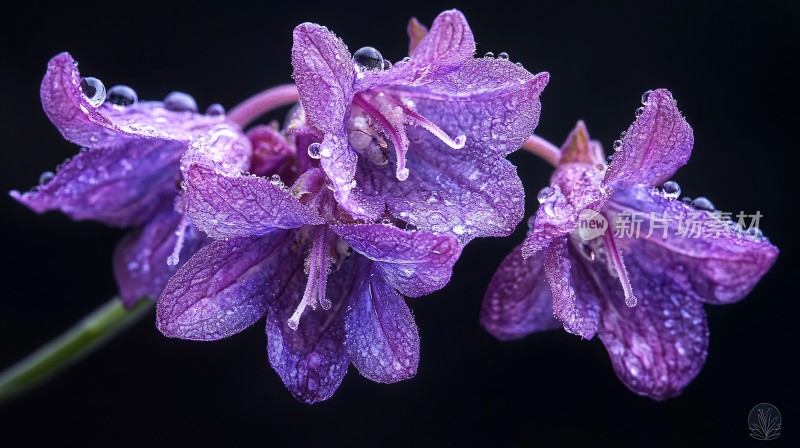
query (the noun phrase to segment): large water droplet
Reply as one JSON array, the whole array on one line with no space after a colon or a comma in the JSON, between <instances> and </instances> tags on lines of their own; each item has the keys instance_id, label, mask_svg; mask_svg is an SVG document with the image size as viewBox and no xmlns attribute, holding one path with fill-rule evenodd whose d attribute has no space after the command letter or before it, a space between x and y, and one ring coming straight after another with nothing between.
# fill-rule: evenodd
<instances>
[{"instance_id":1,"label":"large water droplet","mask_svg":"<svg viewBox=\"0 0 800 448\"><path fill-rule=\"evenodd\" d=\"M540 204L545 202L549 197L553 195L554 191L551 187L543 187L537 194L537 199Z\"/></svg>"},{"instance_id":2,"label":"large water droplet","mask_svg":"<svg viewBox=\"0 0 800 448\"><path fill-rule=\"evenodd\" d=\"M691 204L694 208L702 210L711 211L715 210L713 203L705 197L699 197L694 199Z\"/></svg>"},{"instance_id":3,"label":"large water droplet","mask_svg":"<svg viewBox=\"0 0 800 448\"><path fill-rule=\"evenodd\" d=\"M196 102L192 96L182 92L171 92L164 100L164 107L168 110L179 112L187 111L190 112L198 112L198 107Z\"/></svg>"},{"instance_id":4,"label":"large water droplet","mask_svg":"<svg viewBox=\"0 0 800 448\"><path fill-rule=\"evenodd\" d=\"M498 58L504 60L508 60L509 58L509 54L506 52L502 52L498 54Z\"/></svg>"},{"instance_id":5,"label":"large water droplet","mask_svg":"<svg viewBox=\"0 0 800 448\"><path fill-rule=\"evenodd\" d=\"M390 60L384 59L383 64L383 68L384 70L388 70L392 68L393 66L393 65Z\"/></svg>"},{"instance_id":6,"label":"large water droplet","mask_svg":"<svg viewBox=\"0 0 800 448\"><path fill-rule=\"evenodd\" d=\"M122 106L126 106L134 104L138 101L138 97L135 91L131 87L123 85L116 85L109 89L107 93L107 100L112 104Z\"/></svg>"},{"instance_id":7,"label":"large water droplet","mask_svg":"<svg viewBox=\"0 0 800 448\"><path fill-rule=\"evenodd\" d=\"M647 105L648 103L649 98L650 94L654 91L650 90L648 90L642 94L641 98L641 102L643 105Z\"/></svg>"},{"instance_id":8,"label":"large water droplet","mask_svg":"<svg viewBox=\"0 0 800 448\"><path fill-rule=\"evenodd\" d=\"M484 58L489 59L493 59L494 57L494 53L492 52L487 52L484 54Z\"/></svg>"},{"instance_id":9,"label":"large water droplet","mask_svg":"<svg viewBox=\"0 0 800 448\"><path fill-rule=\"evenodd\" d=\"M618 151L622 149L623 144L622 140L615 140L612 145L612 147L614 151Z\"/></svg>"},{"instance_id":10,"label":"large water droplet","mask_svg":"<svg viewBox=\"0 0 800 448\"><path fill-rule=\"evenodd\" d=\"M52 180L55 175L54 173L49 171L42 172L39 178L39 185L43 186L43 185L47 184L50 180Z\"/></svg>"},{"instance_id":11,"label":"large water droplet","mask_svg":"<svg viewBox=\"0 0 800 448\"><path fill-rule=\"evenodd\" d=\"M91 77L86 77L81 80L80 84L80 88L82 92L86 97L92 106L99 107L106 100L106 90L103 84L99 79Z\"/></svg>"},{"instance_id":12,"label":"large water droplet","mask_svg":"<svg viewBox=\"0 0 800 448\"><path fill-rule=\"evenodd\" d=\"M362 69L371 71L378 70L382 70L384 67L384 60L380 52L376 49L372 47L362 47L353 54L353 58L356 65Z\"/></svg>"},{"instance_id":13,"label":"large water droplet","mask_svg":"<svg viewBox=\"0 0 800 448\"><path fill-rule=\"evenodd\" d=\"M635 117L638 118L644 113L644 107L640 107L636 109L635 113Z\"/></svg>"},{"instance_id":14,"label":"large water droplet","mask_svg":"<svg viewBox=\"0 0 800 448\"><path fill-rule=\"evenodd\" d=\"M673 181L669 181L663 184L662 188L664 195L668 198L675 199L679 197L681 192L681 189L678 183Z\"/></svg>"},{"instance_id":15,"label":"large water droplet","mask_svg":"<svg viewBox=\"0 0 800 448\"><path fill-rule=\"evenodd\" d=\"M322 157L320 148L321 144L319 143L313 143L309 145L307 149L309 157L313 159L319 159Z\"/></svg>"},{"instance_id":16,"label":"large water droplet","mask_svg":"<svg viewBox=\"0 0 800 448\"><path fill-rule=\"evenodd\" d=\"M206 111L206 115L211 116L223 116L225 115L225 111L224 107L220 104L218 103L214 103L209 106Z\"/></svg>"}]
</instances>

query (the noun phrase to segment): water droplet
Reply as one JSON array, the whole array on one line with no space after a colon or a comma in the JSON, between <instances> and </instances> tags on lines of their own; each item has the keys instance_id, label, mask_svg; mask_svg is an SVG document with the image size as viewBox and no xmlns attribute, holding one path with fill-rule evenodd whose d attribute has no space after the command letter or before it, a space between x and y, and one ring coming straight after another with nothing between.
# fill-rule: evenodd
<instances>
[{"instance_id":1,"label":"water droplet","mask_svg":"<svg viewBox=\"0 0 800 448\"><path fill-rule=\"evenodd\" d=\"M686 204L691 205L692 201L692 198L687 196L687 197L682 198L682 202Z\"/></svg>"},{"instance_id":2,"label":"water droplet","mask_svg":"<svg viewBox=\"0 0 800 448\"><path fill-rule=\"evenodd\" d=\"M99 79L91 77L86 77L81 80L80 85L81 90L93 107L99 107L106 100L106 91L104 85Z\"/></svg>"},{"instance_id":3,"label":"water droplet","mask_svg":"<svg viewBox=\"0 0 800 448\"><path fill-rule=\"evenodd\" d=\"M388 70L392 68L393 67L392 63L388 60L385 59L383 62L383 68L384 70Z\"/></svg>"},{"instance_id":4,"label":"water droplet","mask_svg":"<svg viewBox=\"0 0 800 448\"><path fill-rule=\"evenodd\" d=\"M307 149L309 157L313 159L319 159L322 157L320 148L321 144L319 143L313 143L309 145Z\"/></svg>"},{"instance_id":5,"label":"water droplet","mask_svg":"<svg viewBox=\"0 0 800 448\"><path fill-rule=\"evenodd\" d=\"M112 104L122 106L126 106L134 104L138 101L138 97L135 91L127 85L116 85L109 89L107 93L107 100Z\"/></svg>"},{"instance_id":6,"label":"water droplet","mask_svg":"<svg viewBox=\"0 0 800 448\"><path fill-rule=\"evenodd\" d=\"M622 140L615 140L612 145L612 147L614 151L618 151L622 149L623 144Z\"/></svg>"},{"instance_id":7,"label":"water droplet","mask_svg":"<svg viewBox=\"0 0 800 448\"><path fill-rule=\"evenodd\" d=\"M640 107L636 109L635 114L636 119L642 115L644 111L644 107Z\"/></svg>"},{"instance_id":8,"label":"water droplet","mask_svg":"<svg viewBox=\"0 0 800 448\"><path fill-rule=\"evenodd\" d=\"M622 139L624 139L627 134L627 131L622 131L620 134L619 138Z\"/></svg>"},{"instance_id":9,"label":"water droplet","mask_svg":"<svg viewBox=\"0 0 800 448\"><path fill-rule=\"evenodd\" d=\"M225 115L225 111L224 107L220 104L218 103L214 103L209 106L206 111L206 115L211 116L223 116Z\"/></svg>"},{"instance_id":10,"label":"water droplet","mask_svg":"<svg viewBox=\"0 0 800 448\"><path fill-rule=\"evenodd\" d=\"M39 178L39 185L42 186L46 184L51 180L52 180L55 175L54 173L49 171L42 172Z\"/></svg>"},{"instance_id":11,"label":"water droplet","mask_svg":"<svg viewBox=\"0 0 800 448\"><path fill-rule=\"evenodd\" d=\"M663 192L666 198L675 199L679 197L681 192L681 189L678 183L673 181L669 181L664 183L662 187Z\"/></svg>"},{"instance_id":12,"label":"water droplet","mask_svg":"<svg viewBox=\"0 0 800 448\"><path fill-rule=\"evenodd\" d=\"M500 59L507 60L509 59L509 54L506 52L502 52L498 54L498 58Z\"/></svg>"},{"instance_id":13,"label":"water droplet","mask_svg":"<svg viewBox=\"0 0 800 448\"><path fill-rule=\"evenodd\" d=\"M373 71L376 70L382 70L384 67L384 60L380 52L376 49L372 47L362 47L353 54L353 58L355 63L360 69Z\"/></svg>"},{"instance_id":14,"label":"water droplet","mask_svg":"<svg viewBox=\"0 0 800 448\"><path fill-rule=\"evenodd\" d=\"M599 171L604 171L605 169L605 165L601 163L599 163L595 165L595 169Z\"/></svg>"},{"instance_id":15,"label":"water droplet","mask_svg":"<svg viewBox=\"0 0 800 448\"><path fill-rule=\"evenodd\" d=\"M650 94L654 91L650 90L648 90L642 94L641 98L641 102L643 105L647 105L648 103L649 98Z\"/></svg>"},{"instance_id":16,"label":"water droplet","mask_svg":"<svg viewBox=\"0 0 800 448\"><path fill-rule=\"evenodd\" d=\"M694 199L691 204L694 208L702 210L711 211L715 210L713 203L705 197L699 197Z\"/></svg>"},{"instance_id":17,"label":"water droplet","mask_svg":"<svg viewBox=\"0 0 800 448\"><path fill-rule=\"evenodd\" d=\"M537 199L540 204L545 202L549 197L553 195L554 191L551 187L543 187L537 194Z\"/></svg>"},{"instance_id":18,"label":"water droplet","mask_svg":"<svg viewBox=\"0 0 800 448\"><path fill-rule=\"evenodd\" d=\"M489 59L493 59L494 57L494 53L492 52L487 52L484 54L484 58Z\"/></svg>"},{"instance_id":19,"label":"water droplet","mask_svg":"<svg viewBox=\"0 0 800 448\"><path fill-rule=\"evenodd\" d=\"M179 112L187 111L190 112L198 112L198 107L196 102L192 96L182 92L171 92L164 100L164 108L168 110Z\"/></svg>"},{"instance_id":20,"label":"water droplet","mask_svg":"<svg viewBox=\"0 0 800 448\"><path fill-rule=\"evenodd\" d=\"M458 224L460 225L455 225L452 229L453 232L457 235L462 235L466 232L466 228L462 225Z\"/></svg>"}]
</instances>

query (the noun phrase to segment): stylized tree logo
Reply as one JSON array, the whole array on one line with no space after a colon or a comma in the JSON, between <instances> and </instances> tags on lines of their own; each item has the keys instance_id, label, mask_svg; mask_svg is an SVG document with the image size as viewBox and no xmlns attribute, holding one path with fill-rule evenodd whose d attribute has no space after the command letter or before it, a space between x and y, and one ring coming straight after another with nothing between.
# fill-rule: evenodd
<instances>
[{"instance_id":1,"label":"stylized tree logo","mask_svg":"<svg viewBox=\"0 0 800 448\"><path fill-rule=\"evenodd\" d=\"M762 403L755 406L751 411L748 418L750 433L751 437L757 440L773 440L780 436L781 427L782 421L780 413L776 407L768 403Z\"/></svg>"}]
</instances>

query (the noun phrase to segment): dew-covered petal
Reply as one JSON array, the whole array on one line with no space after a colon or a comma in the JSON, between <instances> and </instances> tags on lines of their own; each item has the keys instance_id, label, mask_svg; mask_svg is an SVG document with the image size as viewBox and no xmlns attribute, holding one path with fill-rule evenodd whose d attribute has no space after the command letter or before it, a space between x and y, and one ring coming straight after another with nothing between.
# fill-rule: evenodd
<instances>
[{"instance_id":1,"label":"dew-covered petal","mask_svg":"<svg viewBox=\"0 0 800 448\"><path fill-rule=\"evenodd\" d=\"M537 195L540 205L536 213L529 221L530 231L522 245L522 254L526 257L547 247L554 239L571 232L577 228L582 210L600 211L610 192L602 190L599 185L603 174L592 165L580 163L567 163L558 167L551 178L551 186L543 188Z\"/></svg>"},{"instance_id":2,"label":"dew-covered petal","mask_svg":"<svg viewBox=\"0 0 800 448\"><path fill-rule=\"evenodd\" d=\"M310 23L303 23L295 28L293 35L294 39L292 50L292 64L294 68L294 78L300 94L300 101L305 110L310 123L326 133L337 132L342 128L352 100L352 85L355 73L353 60L344 43L326 28Z\"/></svg>"},{"instance_id":3,"label":"dew-covered petal","mask_svg":"<svg viewBox=\"0 0 800 448\"><path fill-rule=\"evenodd\" d=\"M331 301L331 309L307 309L303 312L296 330L292 330L287 323L302 299L307 279L301 262L292 264L293 269L288 282L279 295L270 305L267 315L266 331L268 340L267 347L270 363L288 389L297 399L307 403L314 403L328 399L337 389L346 373L350 361L345 342L344 314L350 297L363 278L363 271L357 270L357 257L353 256L344 261L338 270L328 277L326 297Z\"/></svg>"},{"instance_id":4,"label":"dew-covered petal","mask_svg":"<svg viewBox=\"0 0 800 448\"><path fill-rule=\"evenodd\" d=\"M250 168L252 157L252 147L249 139L237 128L227 123L219 123L200 132L196 132L186 151L181 158L181 172L185 178L189 168L193 165L203 165L222 173L231 174L239 173Z\"/></svg>"},{"instance_id":5,"label":"dew-covered petal","mask_svg":"<svg viewBox=\"0 0 800 448\"><path fill-rule=\"evenodd\" d=\"M120 146L82 151L59 168L53 178L31 191L24 193L12 191L11 196L38 213L57 209L75 220L93 220L116 226L135 226L146 222L167 203L171 203L178 190L179 174L179 161L184 149L179 143L151 139L125 143Z\"/></svg>"},{"instance_id":6,"label":"dew-covered petal","mask_svg":"<svg viewBox=\"0 0 800 448\"><path fill-rule=\"evenodd\" d=\"M571 255L569 245L571 244L567 238L563 237L554 240L544 252L544 273L551 290L553 302L553 312L555 317L560 320L566 330L585 339L591 339L597 331L600 319L600 302L597 295L597 290L589 287L591 280L582 261Z\"/></svg>"},{"instance_id":7,"label":"dew-covered petal","mask_svg":"<svg viewBox=\"0 0 800 448\"><path fill-rule=\"evenodd\" d=\"M350 296L345 318L346 344L350 359L362 375L373 381L384 383L392 383L413 377L416 373L419 357L419 337L417 328L412 315L404 300L387 280L384 273L377 263L363 263L368 265L357 288Z\"/></svg>"},{"instance_id":8,"label":"dew-covered petal","mask_svg":"<svg viewBox=\"0 0 800 448\"><path fill-rule=\"evenodd\" d=\"M521 246L518 246L505 258L492 278L484 296L480 317L480 323L488 332L501 340L513 340L522 338L532 333L544 331L561 327L561 323L553 317L553 302L549 284L545 278L543 264L543 251L528 258L522 258Z\"/></svg>"},{"instance_id":9,"label":"dew-covered petal","mask_svg":"<svg viewBox=\"0 0 800 448\"><path fill-rule=\"evenodd\" d=\"M180 263L171 267L166 261L173 251L178 239L176 233L181 225L182 216L171 207L167 207L141 227L128 233L118 244L113 256L113 268L122 301L128 307L133 306L140 298L158 299L169 279L207 240L203 234L190 225L182 231L183 243L179 256Z\"/></svg>"},{"instance_id":10,"label":"dew-covered petal","mask_svg":"<svg viewBox=\"0 0 800 448\"><path fill-rule=\"evenodd\" d=\"M635 232L626 232L622 242L627 245L634 256L642 259L641 268L648 276L668 279L679 287L687 295L707 303L724 304L735 302L745 297L772 266L778 255L778 249L764 238L751 236L733 230L713 212L696 209L680 201L665 197L661 191L640 187L616 192L607 204L610 219L619 223L632 221L634 216L641 220L641 227L637 237ZM630 223L623 228L632 229Z\"/></svg>"},{"instance_id":11,"label":"dew-covered petal","mask_svg":"<svg viewBox=\"0 0 800 448\"><path fill-rule=\"evenodd\" d=\"M276 229L296 228L306 224L321 224L325 222L316 212L309 209L293 196L285 186L266 178L244 175L226 175L201 165L194 165L189 168L185 181L186 188L185 201L187 213L197 227L216 239L234 238L268 233Z\"/></svg>"},{"instance_id":12,"label":"dew-covered petal","mask_svg":"<svg viewBox=\"0 0 800 448\"><path fill-rule=\"evenodd\" d=\"M332 229L340 236L345 239L352 248L375 262L374 273L380 275L392 286L406 296L417 297L425 295L444 287L450 279L452 268L461 253L461 247L457 239L451 236L437 234L427 231L413 231L403 230L391 225L377 224L335 225Z\"/></svg>"},{"instance_id":13,"label":"dew-covered petal","mask_svg":"<svg viewBox=\"0 0 800 448\"><path fill-rule=\"evenodd\" d=\"M357 181L365 200L387 206L394 215L422 230L451 234L464 244L477 237L509 235L524 215L524 191L515 167L505 159L486 154L479 158L472 153L434 144L432 140L423 138L427 131L409 128L409 136L412 142L408 157L409 178L398 183L392 163L379 167L360 159ZM389 153L390 162L394 160L394 155Z\"/></svg>"},{"instance_id":14,"label":"dew-covered petal","mask_svg":"<svg viewBox=\"0 0 800 448\"><path fill-rule=\"evenodd\" d=\"M624 253L627 268L638 303L635 307L628 307L617 279L610 276L605 266L597 266L599 285L606 293L602 311L601 326L598 335L608 351L615 372L625 385L635 393L659 400L678 395L697 375L705 362L708 344L708 327L702 304L698 302L679 285L666 276L648 276L647 265L652 262L632 248Z\"/></svg>"},{"instance_id":15,"label":"dew-covered petal","mask_svg":"<svg viewBox=\"0 0 800 448\"><path fill-rule=\"evenodd\" d=\"M247 171L259 176L269 176L276 174L289 181L290 174L292 174L290 168L293 163L295 152L294 146L289 143L284 135L276 129L271 126L260 125L254 127L247 132L247 137L250 141L253 149L253 154L250 167Z\"/></svg>"},{"instance_id":16,"label":"dew-covered petal","mask_svg":"<svg viewBox=\"0 0 800 448\"><path fill-rule=\"evenodd\" d=\"M438 15L434 21L429 32L419 42L411 55L412 63L415 67L425 67L426 71L430 77L438 76L457 67L466 61L472 58L475 52L475 42L473 34L463 14L457 10L449 10ZM409 32L413 42L414 36Z\"/></svg>"},{"instance_id":17,"label":"dew-covered petal","mask_svg":"<svg viewBox=\"0 0 800 448\"><path fill-rule=\"evenodd\" d=\"M320 161L320 165L328 176L331 182L336 200L343 209L355 218L367 220L374 220L377 216L378 210L366 200L360 200L360 194L354 194L353 188L357 185L354 178L359 161L359 157L349 144L346 129L340 132L326 134L320 148L323 155Z\"/></svg>"},{"instance_id":18,"label":"dew-covered petal","mask_svg":"<svg viewBox=\"0 0 800 448\"><path fill-rule=\"evenodd\" d=\"M523 68L507 60L470 59L461 64L454 70L439 77L422 87L412 87L396 86L399 96L412 101L418 113L432 122L453 138L462 135L466 137L466 147L461 150L479 155L490 153L503 156L517 150L538 124L541 110L540 95L550 79L548 73L533 74ZM432 136L428 136L439 146L446 148L445 144Z\"/></svg>"},{"instance_id":19,"label":"dew-covered petal","mask_svg":"<svg viewBox=\"0 0 800 448\"><path fill-rule=\"evenodd\" d=\"M268 304L279 292L283 291L291 273L289 267L293 262L299 266L302 274L302 255L294 249L295 240L293 231L276 231L266 235L215 241L199 251L171 278L158 301L156 325L165 336L194 340L216 340L230 336L250 326L264 314Z\"/></svg>"},{"instance_id":20,"label":"dew-covered petal","mask_svg":"<svg viewBox=\"0 0 800 448\"><path fill-rule=\"evenodd\" d=\"M664 89L659 89L650 93L642 113L627 130L620 149L616 152L603 180L604 184L617 188L625 188L635 185L655 186L663 184L682 166L689 160L694 141L692 129L681 114L670 92Z\"/></svg>"}]
</instances>

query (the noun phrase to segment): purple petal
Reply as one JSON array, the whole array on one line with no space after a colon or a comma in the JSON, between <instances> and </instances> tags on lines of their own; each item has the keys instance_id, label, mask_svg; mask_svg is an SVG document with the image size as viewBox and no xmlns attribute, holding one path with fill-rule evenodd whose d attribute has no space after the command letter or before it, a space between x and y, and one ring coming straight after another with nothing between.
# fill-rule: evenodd
<instances>
[{"instance_id":1,"label":"purple petal","mask_svg":"<svg viewBox=\"0 0 800 448\"><path fill-rule=\"evenodd\" d=\"M373 381L384 383L392 383L413 377L416 373L419 357L419 339L418 330L410 311L403 299L385 279L384 274L377 263L370 263L357 289L350 296L350 300L345 316L346 346L351 360L362 375Z\"/></svg>"},{"instance_id":2,"label":"purple petal","mask_svg":"<svg viewBox=\"0 0 800 448\"><path fill-rule=\"evenodd\" d=\"M199 251L171 278L158 301L157 310L157 327L166 336L194 340L216 340L230 336L250 326L263 315L270 300L283 289L291 272L289 268L293 261L302 267L302 259L294 247L295 240L293 231L276 231L267 235L254 237L215 241Z\"/></svg>"},{"instance_id":3,"label":"purple petal","mask_svg":"<svg viewBox=\"0 0 800 448\"><path fill-rule=\"evenodd\" d=\"M644 185L651 186L660 185L666 181L682 166L689 160L694 141L692 129L681 114L670 92L664 89L651 92L642 113L627 130L620 149L614 156L614 160L609 166L603 182L615 188L624 188L636 185Z\"/></svg>"},{"instance_id":4,"label":"purple petal","mask_svg":"<svg viewBox=\"0 0 800 448\"><path fill-rule=\"evenodd\" d=\"M570 256L568 247L570 243L567 238L561 238L553 241L544 254L544 266L545 276L550 286L553 299L553 313L562 323L567 331L578 335L585 339L591 339L597 331L600 319L600 303L598 299L588 286L591 281L581 262Z\"/></svg>"},{"instance_id":5,"label":"purple petal","mask_svg":"<svg viewBox=\"0 0 800 448\"><path fill-rule=\"evenodd\" d=\"M331 309L325 310L320 307L314 310L307 308L302 314L297 330L291 330L287 323L303 296L307 278L303 271L303 262L295 263L289 280L279 296L271 303L267 317L268 354L272 366L292 394L298 399L307 403L314 403L328 399L337 389L346 373L350 361L345 345L344 313L352 293L363 277L357 274L356 257L351 257L328 278L327 295L331 302Z\"/></svg>"},{"instance_id":6,"label":"purple petal","mask_svg":"<svg viewBox=\"0 0 800 448\"><path fill-rule=\"evenodd\" d=\"M372 165L369 161L361 160L357 180L361 190L368 200L386 204L394 215L422 230L452 234L464 245L475 237L494 236L505 236L511 233L524 215L524 191L514 166L506 160L488 154L478 157L475 153L434 145L434 139L425 138L426 131L409 128L409 136L412 141L408 158L409 177L406 181L398 182L391 164L383 166Z\"/></svg>"},{"instance_id":7,"label":"purple petal","mask_svg":"<svg viewBox=\"0 0 800 448\"><path fill-rule=\"evenodd\" d=\"M357 219L372 220L378 216L374 206L369 206L367 202L359 199L359 195L353 195L354 181L359 158L356 153L348 143L347 133L344 131L336 134L326 134L321 145L321 152L327 155L320 158L320 164L330 180L332 184L336 200L343 209Z\"/></svg>"},{"instance_id":8,"label":"purple petal","mask_svg":"<svg viewBox=\"0 0 800 448\"><path fill-rule=\"evenodd\" d=\"M417 67L425 67L431 76L437 76L458 66L471 58L475 52L475 43L473 34L463 14L456 10L451 10L440 13L433 23L430 30L425 37L421 39L411 55L413 65Z\"/></svg>"},{"instance_id":9,"label":"purple petal","mask_svg":"<svg viewBox=\"0 0 800 448\"><path fill-rule=\"evenodd\" d=\"M745 297L772 266L778 255L778 249L765 239L753 237L730 229L726 223L707 211L694 209L682 202L664 197L662 192L645 188L636 188L616 192L607 204L610 220L631 219L618 216L624 211L643 220L638 239L635 234L623 239L632 252L648 260L641 268L649 277L668 278L686 294L708 303L717 304L732 303Z\"/></svg>"},{"instance_id":10,"label":"purple petal","mask_svg":"<svg viewBox=\"0 0 800 448\"><path fill-rule=\"evenodd\" d=\"M539 253L527 258L522 257L521 246L517 246L503 261L491 280L484 297L480 317L481 325L490 333L501 340L512 340L522 338L532 333L560 328L561 324L553 315L553 302L549 284L546 280L543 268L543 253Z\"/></svg>"},{"instance_id":11,"label":"purple petal","mask_svg":"<svg viewBox=\"0 0 800 448\"><path fill-rule=\"evenodd\" d=\"M590 165L605 164L604 155L600 143L594 140L591 140L587 129L583 121L578 121L575 127L561 147L559 164L574 163L581 163Z\"/></svg>"},{"instance_id":12,"label":"purple petal","mask_svg":"<svg viewBox=\"0 0 800 448\"><path fill-rule=\"evenodd\" d=\"M580 163L568 163L557 168L551 179L551 187L547 187L538 193L540 205L535 215L529 222L531 230L522 245L522 254L526 257L547 247L554 239L572 232L578 226L581 212L586 209L597 211L602 207L610 192L602 191L600 187L602 172L598 170L592 165Z\"/></svg>"},{"instance_id":13,"label":"purple petal","mask_svg":"<svg viewBox=\"0 0 800 448\"><path fill-rule=\"evenodd\" d=\"M190 225L184 232L183 244L179 258L182 262L175 266L168 265L167 260L172 253L177 241L176 231L181 224L182 216L170 206L156 215L149 222L127 234L116 247L113 260L113 268L122 301L128 308L142 298L157 299L161 294L169 279L181 265L202 247L207 239Z\"/></svg>"},{"instance_id":14,"label":"purple petal","mask_svg":"<svg viewBox=\"0 0 800 448\"><path fill-rule=\"evenodd\" d=\"M415 18L411 18L407 26L407 33L409 37L409 48L408 55L411 56L416 48L419 44L422 39L428 34L428 29L421 23Z\"/></svg>"},{"instance_id":15,"label":"purple petal","mask_svg":"<svg viewBox=\"0 0 800 448\"><path fill-rule=\"evenodd\" d=\"M646 267L653 262L645 254L632 249L625 253L626 266L635 292L639 300L635 307L626 306L623 293L617 279L609 276L605 266L596 266L597 274L607 298L602 302L603 308L599 336L608 351L615 372L625 385L635 393L659 400L678 395L699 372L706 359L708 343L708 330L705 313L701 304L667 276L649 276Z\"/></svg>"},{"instance_id":16,"label":"purple petal","mask_svg":"<svg viewBox=\"0 0 800 448\"><path fill-rule=\"evenodd\" d=\"M263 125L254 127L247 132L247 137L250 139L253 150L253 155L250 167L249 172L261 176L269 176L277 173L282 179L286 179L290 178L291 170L295 154L295 148L289 143L284 135L272 127Z\"/></svg>"},{"instance_id":17,"label":"purple petal","mask_svg":"<svg viewBox=\"0 0 800 448\"><path fill-rule=\"evenodd\" d=\"M384 277L387 282L406 296L417 297L425 295L444 287L448 282L452 273L452 268L461 253L461 247L456 239L447 235L439 235L425 231L405 231L391 225L375 224L333 226L333 230L348 242L353 249L376 262L374 271Z\"/></svg>"},{"instance_id":18,"label":"purple petal","mask_svg":"<svg viewBox=\"0 0 800 448\"><path fill-rule=\"evenodd\" d=\"M298 201L283 185L264 178L241 175L230 176L218 173L212 169L199 165L193 165L189 169L185 182L186 186L185 200L187 212L197 227L216 239L234 238L267 233L276 229L296 228L306 224L321 224L325 221L315 212L310 210Z\"/></svg>"},{"instance_id":19,"label":"purple petal","mask_svg":"<svg viewBox=\"0 0 800 448\"><path fill-rule=\"evenodd\" d=\"M310 23L305 23L296 27L293 34L294 40L292 51L292 64L294 68L294 78L300 93L300 101L306 112L310 123L326 133L339 132L344 125L352 98L352 85L355 73L353 60L344 43L326 28Z\"/></svg>"},{"instance_id":20,"label":"purple petal","mask_svg":"<svg viewBox=\"0 0 800 448\"><path fill-rule=\"evenodd\" d=\"M23 194L12 190L11 196L38 213L58 209L75 220L93 220L116 226L133 226L142 224L151 219L156 212L171 202L178 192L179 172L179 159L185 148L178 143L153 139L123 141L119 146L83 151L64 164L50 181L34 190Z\"/></svg>"}]
</instances>

